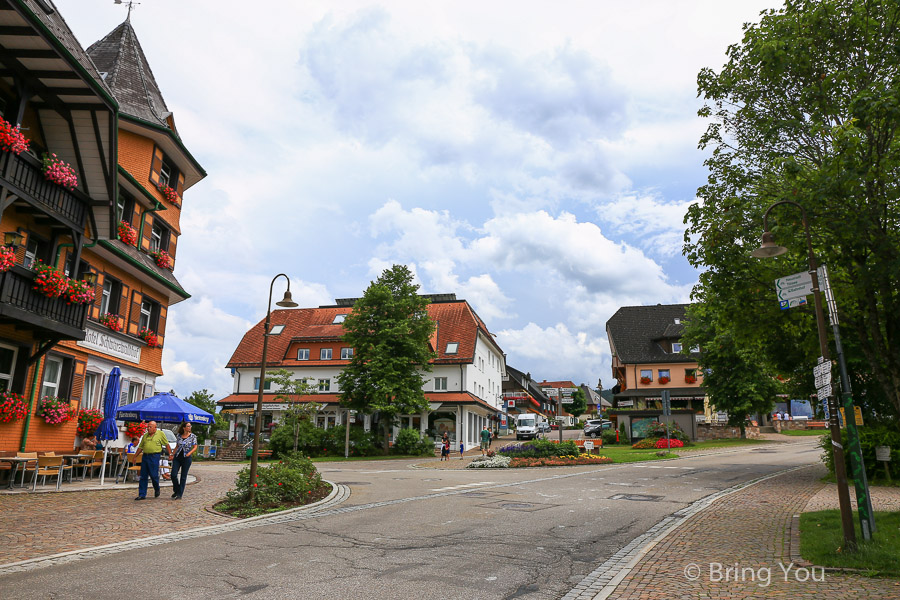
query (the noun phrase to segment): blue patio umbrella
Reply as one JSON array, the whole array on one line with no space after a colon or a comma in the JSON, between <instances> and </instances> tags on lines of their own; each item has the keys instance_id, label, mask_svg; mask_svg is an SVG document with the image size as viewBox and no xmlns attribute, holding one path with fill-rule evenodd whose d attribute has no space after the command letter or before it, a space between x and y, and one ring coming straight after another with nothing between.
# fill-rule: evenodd
<instances>
[{"instance_id":1,"label":"blue patio umbrella","mask_svg":"<svg viewBox=\"0 0 900 600\"><path fill-rule=\"evenodd\" d=\"M116 419L115 412L118 405L121 385L121 373L119 367L113 367L108 377L106 389L104 396L104 418L96 432L97 438L102 441L118 440L119 432L116 423ZM101 470L100 484L103 485L108 449L108 442L104 446L104 451L103 466Z\"/></svg>"},{"instance_id":2,"label":"blue patio umbrella","mask_svg":"<svg viewBox=\"0 0 900 600\"><path fill-rule=\"evenodd\" d=\"M179 398L173 394L163 392L128 405L122 406L116 410L117 418L121 420L137 421L178 422L186 422L204 424L212 424L215 416Z\"/></svg>"}]
</instances>

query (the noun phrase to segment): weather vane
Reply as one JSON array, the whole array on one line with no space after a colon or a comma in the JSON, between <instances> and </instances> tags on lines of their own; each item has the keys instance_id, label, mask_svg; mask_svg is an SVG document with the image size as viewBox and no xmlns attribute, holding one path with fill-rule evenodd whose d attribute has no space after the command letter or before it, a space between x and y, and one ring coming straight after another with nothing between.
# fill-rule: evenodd
<instances>
[{"instance_id":1,"label":"weather vane","mask_svg":"<svg viewBox=\"0 0 900 600\"><path fill-rule=\"evenodd\" d=\"M140 2L134 2L133 0L129 0L124 2L124 4L128 4L128 14L126 20L130 20L130 15L132 11L134 6L140 4ZM123 4L123 3L123 0L114 0L114 4Z\"/></svg>"}]
</instances>

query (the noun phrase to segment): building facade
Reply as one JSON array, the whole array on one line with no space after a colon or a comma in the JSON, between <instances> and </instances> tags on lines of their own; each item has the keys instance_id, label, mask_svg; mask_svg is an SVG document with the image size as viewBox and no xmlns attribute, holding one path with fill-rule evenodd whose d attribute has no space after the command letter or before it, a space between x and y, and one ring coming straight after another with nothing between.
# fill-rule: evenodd
<instances>
[{"instance_id":1,"label":"building facade","mask_svg":"<svg viewBox=\"0 0 900 600\"><path fill-rule=\"evenodd\" d=\"M29 146L0 150L0 226L10 259L0 277L0 390L21 397L27 406L27 416L0 425L0 451L71 450L76 441L77 418L55 425L40 413L46 398L67 406L73 416L82 408L100 408L109 370L118 365L123 374L120 405L154 394L156 377L162 374L161 358L169 306L189 297L173 274L183 192L206 175L182 143L129 20L85 51L52 5L34 0L6 0L0 14L0 108L9 137L21 132ZM56 159L67 166L49 173L46 164Z\"/></svg>"},{"instance_id":2,"label":"building facade","mask_svg":"<svg viewBox=\"0 0 900 600\"><path fill-rule=\"evenodd\" d=\"M421 434L439 437L446 431L457 445L461 441L469 448L478 445L478 435L483 426L496 420L501 411L502 377L506 370L505 357L485 324L465 300L456 300L455 294L429 295L428 313L437 326L429 344L436 357L431 363L432 371L424 374L423 390L429 402L429 410L421 414L401 416L400 426L418 429ZM355 299L337 300L336 305L313 308L272 311L266 370L284 369L291 372L295 379L305 379L315 387L318 393L296 398L296 402L314 402L324 405L315 418L318 426L326 428L344 423L348 412L339 405L340 391L336 378L352 358L354 350L342 341L344 319L352 310ZM227 366L232 372L234 383L232 394L218 402L230 421L229 438L246 440L255 427L254 412L259 392L264 320L244 335ZM262 431L269 429L281 420L288 405L277 397L277 390L266 387L264 391ZM351 425L370 430L380 417L376 414L352 417Z\"/></svg>"},{"instance_id":3,"label":"building facade","mask_svg":"<svg viewBox=\"0 0 900 600\"><path fill-rule=\"evenodd\" d=\"M641 433L651 421L661 421L662 412L661 393L665 389L670 393L673 417L684 430L694 437L697 419L705 423L711 416L711 409L702 384L703 374L698 365L699 349L685 349L680 342L687 304L638 306L620 308L605 324L612 357L612 374L617 383L614 387L613 407L619 421L627 424L632 440L646 437Z\"/></svg>"}]
</instances>

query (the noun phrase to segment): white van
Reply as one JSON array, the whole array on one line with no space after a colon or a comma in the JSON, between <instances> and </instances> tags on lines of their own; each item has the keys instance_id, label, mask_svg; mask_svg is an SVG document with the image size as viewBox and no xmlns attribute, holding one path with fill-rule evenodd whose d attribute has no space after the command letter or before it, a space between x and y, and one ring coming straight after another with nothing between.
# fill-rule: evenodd
<instances>
[{"instance_id":1,"label":"white van","mask_svg":"<svg viewBox=\"0 0 900 600\"><path fill-rule=\"evenodd\" d=\"M533 439L537 437L539 432L536 414L524 414L517 417L516 434L516 440Z\"/></svg>"}]
</instances>

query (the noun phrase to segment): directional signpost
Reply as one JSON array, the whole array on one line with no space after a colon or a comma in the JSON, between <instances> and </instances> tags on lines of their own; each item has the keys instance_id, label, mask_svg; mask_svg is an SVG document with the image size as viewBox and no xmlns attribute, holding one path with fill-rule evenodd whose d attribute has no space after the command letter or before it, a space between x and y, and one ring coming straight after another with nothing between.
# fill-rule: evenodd
<instances>
[{"instance_id":1,"label":"directional signpost","mask_svg":"<svg viewBox=\"0 0 900 600\"><path fill-rule=\"evenodd\" d=\"M663 414L666 418L666 429L667 447L667 451L671 451L671 441L669 433L669 420L668 418L671 414L671 399L669 390L662 390L661 395Z\"/></svg>"},{"instance_id":2,"label":"directional signpost","mask_svg":"<svg viewBox=\"0 0 900 600\"><path fill-rule=\"evenodd\" d=\"M806 297L813 292L812 278L809 272L804 271L799 273L780 278L775 280L775 284L778 301L782 310L807 304Z\"/></svg>"}]
</instances>

